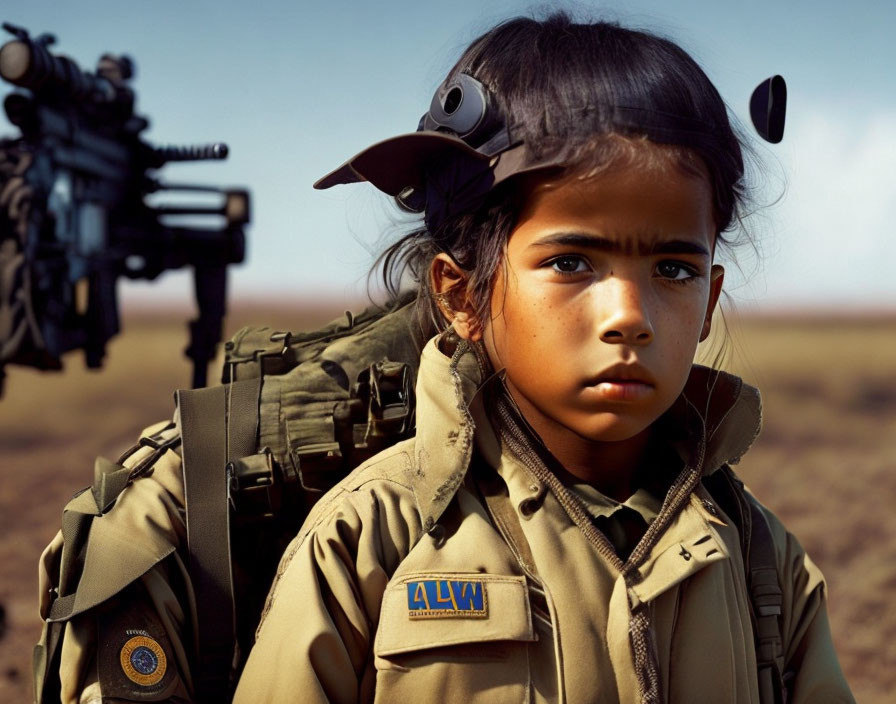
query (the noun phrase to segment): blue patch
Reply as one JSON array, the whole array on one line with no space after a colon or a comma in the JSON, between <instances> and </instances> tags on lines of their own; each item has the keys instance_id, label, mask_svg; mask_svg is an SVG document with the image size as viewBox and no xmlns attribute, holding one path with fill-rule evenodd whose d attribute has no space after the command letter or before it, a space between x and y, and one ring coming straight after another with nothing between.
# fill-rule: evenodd
<instances>
[{"instance_id":1,"label":"blue patch","mask_svg":"<svg viewBox=\"0 0 896 704\"><path fill-rule=\"evenodd\" d=\"M139 646L130 654L130 661L136 671L143 675L150 675L154 673L158 667L158 658L147 646Z\"/></svg>"},{"instance_id":2,"label":"blue patch","mask_svg":"<svg viewBox=\"0 0 896 704\"><path fill-rule=\"evenodd\" d=\"M167 658L160 644L153 638L147 635L140 634L132 637L123 645L119 655L121 667L128 679L132 682L145 687L155 686L161 682L167 670Z\"/></svg>"},{"instance_id":3,"label":"blue patch","mask_svg":"<svg viewBox=\"0 0 896 704\"><path fill-rule=\"evenodd\" d=\"M485 584L481 581L432 579L407 582L408 607L410 619L441 618L459 617L464 618L487 618L487 598Z\"/></svg>"}]
</instances>

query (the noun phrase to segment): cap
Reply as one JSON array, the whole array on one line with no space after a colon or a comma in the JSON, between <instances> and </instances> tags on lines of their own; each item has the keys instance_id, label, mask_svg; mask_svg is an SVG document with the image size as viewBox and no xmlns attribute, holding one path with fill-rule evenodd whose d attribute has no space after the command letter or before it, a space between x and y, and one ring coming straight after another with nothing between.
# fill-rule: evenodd
<instances>
[{"instance_id":1,"label":"cap","mask_svg":"<svg viewBox=\"0 0 896 704\"><path fill-rule=\"evenodd\" d=\"M349 159L343 164L314 183L314 189L326 189L336 185L367 181L385 193L395 196L407 187L423 187L425 180L425 166L454 155L464 155L487 166L493 158L474 149L458 137L439 131L423 131L396 136L373 144Z\"/></svg>"},{"instance_id":2,"label":"cap","mask_svg":"<svg viewBox=\"0 0 896 704\"><path fill-rule=\"evenodd\" d=\"M408 187L421 189L425 184L427 167L435 163L443 162L452 157L464 157L491 169L494 175L492 188L510 177L522 173L561 165L559 160L549 160L527 164L527 151L525 143L518 143L494 156L490 156L471 147L458 137L437 131L424 131L401 135L375 143L349 159L343 164L314 183L314 188L321 190L337 185L355 183L367 181L383 192L395 196Z\"/></svg>"},{"instance_id":3,"label":"cap","mask_svg":"<svg viewBox=\"0 0 896 704\"><path fill-rule=\"evenodd\" d=\"M427 225L435 224L449 214L464 211L480 203L485 194L512 176L565 165L567 157L555 152L546 156L536 155L519 136L521 130L506 120L490 92L471 75L460 73L446 80L435 93L428 111L420 120L417 131L383 140L363 150L314 183L314 189L326 189L336 185L367 181L382 191L397 198L411 210L426 211ZM691 116L672 114L645 106L608 103L582 106L582 116L591 115L588 120L574 120L574 124L594 124L596 117L608 130L643 134L657 142L712 150L720 138L717 126ZM786 94L783 79L776 75L754 93L751 109L757 129L767 141L779 141L783 128ZM756 115L763 117L770 124L758 125Z\"/></svg>"}]
</instances>

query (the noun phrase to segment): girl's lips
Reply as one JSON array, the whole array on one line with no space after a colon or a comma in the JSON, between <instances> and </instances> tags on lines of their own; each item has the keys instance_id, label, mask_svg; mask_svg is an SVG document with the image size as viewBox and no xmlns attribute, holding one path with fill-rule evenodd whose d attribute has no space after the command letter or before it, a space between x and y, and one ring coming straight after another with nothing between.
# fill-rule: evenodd
<instances>
[{"instance_id":1,"label":"girl's lips","mask_svg":"<svg viewBox=\"0 0 896 704\"><path fill-rule=\"evenodd\" d=\"M628 363L618 363L606 368L595 376L589 381L589 385L596 386L602 383L606 383L615 384L636 383L648 386L655 386L653 377L646 367L637 362L630 362Z\"/></svg>"},{"instance_id":2,"label":"girl's lips","mask_svg":"<svg viewBox=\"0 0 896 704\"><path fill-rule=\"evenodd\" d=\"M637 401L646 398L653 390L653 386L645 382L637 380L633 380L613 379L614 380L602 380L588 387L592 392L605 400L612 401Z\"/></svg>"}]
</instances>

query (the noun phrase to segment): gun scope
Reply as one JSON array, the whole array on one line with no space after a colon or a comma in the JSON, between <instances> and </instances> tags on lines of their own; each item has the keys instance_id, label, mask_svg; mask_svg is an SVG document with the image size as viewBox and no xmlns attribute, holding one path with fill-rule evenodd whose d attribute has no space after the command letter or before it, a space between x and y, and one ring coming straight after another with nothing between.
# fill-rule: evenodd
<instances>
[{"instance_id":1,"label":"gun scope","mask_svg":"<svg viewBox=\"0 0 896 704\"><path fill-rule=\"evenodd\" d=\"M107 79L82 71L72 59L64 56L54 56L45 47L29 38L18 38L4 44L0 49L0 76L11 84L28 89L35 93L46 90L53 90L72 98L89 97L99 102L113 102L116 98L116 89Z\"/></svg>"}]
</instances>

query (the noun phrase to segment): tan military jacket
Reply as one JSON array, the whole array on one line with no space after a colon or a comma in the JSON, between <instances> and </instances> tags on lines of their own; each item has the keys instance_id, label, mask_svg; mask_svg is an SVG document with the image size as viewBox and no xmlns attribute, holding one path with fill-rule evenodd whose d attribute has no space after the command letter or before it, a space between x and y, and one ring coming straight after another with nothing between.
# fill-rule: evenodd
<instances>
[{"instance_id":1,"label":"tan military jacket","mask_svg":"<svg viewBox=\"0 0 896 704\"><path fill-rule=\"evenodd\" d=\"M582 528L568 496L532 469L530 460L497 435L477 394L480 373L472 355L449 358L431 342L423 353L418 381L418 435L366 462L318 503L283 559L234 701L239 702L640 702L646 681L653 681L655 702L758 702L756 662L742 557L736 528L698 482L701 475L740 458L759 431L759 394L732 376L718 376L709 397L705 377L696 369L678 405L690 416L689 435L680 443L685 466L653 523L625 566L608 550L606 540ZM839 666L829 633L823 578L799 544L769 512L783 592L784 667L790 676L791 702L853 702ZM472 474L478 458L495 469L506 489L500 497L513 511L497 521ZM504 523L512 515L529 546L521 551Z\"/></svg>"},{"instance_id":2,"label":"tan military jacket","mask_svg":"<svg viewBox=\"0 0 896 704\"><path fill-rule=\"evenodd\" d=\"M190 664L192 620L195 609L184 559L177 547L186 546L186 527L184 521L184 494L179 453L169 449L153 462L152 470L121 493L111 511L93 520L71 620L65 623L59 664L50 670L49 677L59 676L61 684L60 700L64 704L140 701L189 701L191 695ZM42 554L39 572L40 612L42 619L50 618L53 597L59 584L59 559L65 549L61 530ZM41 686L49 632L46 624L35 653L35 686ZM90 514L97 510L90 490L78 494L66 508L66 513L77 511ZM165 422L144 429L143 437L171 438L178 430ZM133 469L152 457L152 447L142 447L124 463ZM141 672L124 656L142 648ZM101 459L97 461L97 479L105 468L118 467Z\"/></svg>"}]
</instances>

